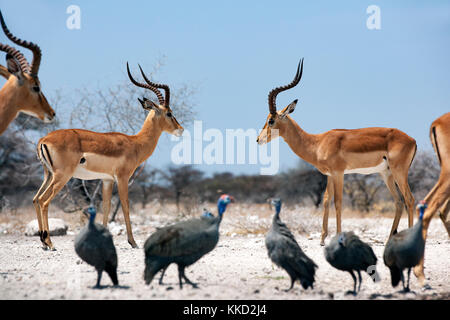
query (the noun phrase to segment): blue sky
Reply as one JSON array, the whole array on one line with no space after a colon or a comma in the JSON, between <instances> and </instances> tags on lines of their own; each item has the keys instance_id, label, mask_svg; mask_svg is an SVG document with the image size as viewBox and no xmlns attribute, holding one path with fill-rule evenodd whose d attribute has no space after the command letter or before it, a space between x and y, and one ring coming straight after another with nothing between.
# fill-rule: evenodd
<instances>
[{"instance_id":1,"label":"blue sky","mask_svg":"<svg viewBox=\"0 0 450 320\"><path fill-rule=\"evenodd\" d=\"M186 82L197 87L196 103L197 119L202 120L204 129L250 128L261 129L268 113L267 94L272 88L291 81L300 58L305 57L304 73L300 85L278 96L277 104L280 109L298 97L299 102L292 116L303 129L311 133L319 133L335 128L358 128L370 126L396 127L415 138L420 150L431 150L428 133L431 121L450 110L450 1L366 1L166 1L0 1L0 6L10 30L19 37L38 43L43 51L40 76L44 92L49 95L58 88L70 90L100 83L106 86L124 78L126 61L150 69L162 54L166 56L165 65L158 75L158 81L168 83L174 88ZM259 165L199 165L206 172L229 171L236 173L259 173ZM158 147L147 163L162 166L169 164L171 143L167 137L162 137L167 143ZM366 25L366 8L373 4L381 8L381 30L367 30ZM81 7L81 30L66 29L67 8L71 3ZM299 158L280 140L280 157L282 169L294 166ZM0 41L8 43L3 34Z\"/></svg>"}]
</instances>

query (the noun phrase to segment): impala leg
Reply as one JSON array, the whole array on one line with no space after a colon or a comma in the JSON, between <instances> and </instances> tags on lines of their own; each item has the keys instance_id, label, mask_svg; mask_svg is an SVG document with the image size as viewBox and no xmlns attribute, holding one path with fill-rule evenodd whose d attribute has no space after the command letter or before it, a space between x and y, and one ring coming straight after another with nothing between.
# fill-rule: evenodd
<instances>
[{"instance_id":1,"label":"impala leg","mask_svg":"<svg viewBox=\"0 0 450 320\"><path fill-rule=\"evenodd\" d=\"M444 209L448 211L448 199L450 192L450 182L449 177L442 177L442 175L439 179L437 184L424 199L428 206L428 207L425 211L423 218L423 226L422 233L424 241L426 241L427 235L427 231L432 218L438 209L445 205ZM424 272L424 255L418 265L414 267L414 273L422 287L426 286ZM417 208L417 214L419 214L418 210Z\"/></svg>"},{"instance_id":2,"label":"impala leg","mask_svg":"<svg viewBox=\"0 0 450 320\"><path fill-rule=\"evenodd\" d=\"M383 171L385 172L380 172L380 174L388 189L394 199L395 203L395 216L388 240L391 238L398 226L403 209L403 202L398 191L397 190L393 176L390 171Z\"/></svg>"},{"instance_id":3,"label":"impala leg","mask_svg":"<svg viewBox=\"0 0 450 320\"><path fill-rule=\"evenodd\" d=\"M42 234L43 228L42 216L41 212L41 208L38 202L38 199L40 196L48 186L48 185L51 180L51 175L46 167L44 165L44 179L42 184L33 199L33 205L35 209L39 228L39 232L40 240L43 242Z\"/></svg>"},{"instance_id":4,"label":"impala leg","mask_svg":"<svg viewBox=\"0 0 450 320\"><path fill-rule=\"evenodd\" d=\"M408 228L412 227L414 222L414 204L415 200L410 189L408 182L408 172L399 172L395 170L392 170L393 177L396 182L405 202L406 209L408 213ZM396 227L398 227L398 221Z\"/></svg>"},{"instance_id":5,"label":"impala leg","mask_svg":"<svg viewBox=\"0 0 450 320\"><path fill-rule=\"evenodd\" d=\"M102 199L103 219L103 224L105 227L107 226L109 214L111 206L111 201L114 182L111 180L103 180L102 183Z\"/></svg>"},{"instance_id":6,"label":"impala leg","mask_svg":"<svg viewBox=\"0 0 450 320\"><path fill-rule=\"evenodd\" d=\"M38 197L38 202L40 207L41 207L43 231L42 234L43 241L46 246L52 250L54 249L53 245L50 239L48 219L48 208L51 201L56 195L64 186L68 182L71 177L70 175L64 175L55 173L52 176L51 182L42 194L42 195Z\"/></svg>"},{"instance_id":7,"label":"impala leg","mask_svg":"<svg viewBox=\"0 0 450 320\"><path fill-rule=\"evenodd\" d=\"M449 236L450 238L450 221L447 221L448 214L450 210L450 199L449 197L443 206L439 211L439 215L444 225Z\"/></svg>"},{"instance_id":8,"label":"impala leg","mask_svg":"<svg viewBox=\"0 0 450 320\"><path fill-rule=\"evenodd\" d=\"M326 190L324 194L323 205L324 203L323 221L321 238L320 245L323 246L325 245L325 238L327 237L328 233L328 224L329 208L331 200L333 197L333 185L332 178L328 175L327 181L327 185Z\"/></svg>"},{"instance_id":9,"label":"impala leg","mask_svg":"<svg viewBox=\"0 0 450 320\"><path fill-rule=\"evenodd\" d=\"M118 190L123 212L126 225L128 241L130 245L134 248L137 248L137 244L136 244L132 234L132 232L129 214L129 209L128 188L128 179L121 179L123 180L118 180L117 184Z\"/></svg>"},{"instance_id":10,"label":"impala leg","mask_svg":"<svg viewBox=\"0 0 450 320\"><path fill-rule=\"evenodd\" d=\"M336 222L337 228L336 232L339 233L341 232L341 213L342 207L343 189L343 185L344 175L340 174L335 176L333 180L334 184L334 201L336 213Z\"/></svg>"}]
</instances>

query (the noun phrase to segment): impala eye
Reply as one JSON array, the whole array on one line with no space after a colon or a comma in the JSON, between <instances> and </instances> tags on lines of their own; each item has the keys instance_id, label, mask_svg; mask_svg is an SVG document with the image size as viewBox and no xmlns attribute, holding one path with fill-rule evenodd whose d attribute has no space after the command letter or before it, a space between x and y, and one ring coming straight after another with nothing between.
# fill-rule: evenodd
<instances>
[{"instance_id":1,"label":"impala eye","mask_svg":"<svg viewBox=\"0 0 450 320\"><path fill-rule=\"evenodd\" d=\"M268 123L270 126L274 124L274 122L275 122L273 118L269 119Z\"/></svg>"},{"instance_id":2,"label":"impala eye","mask_svg":"<svg viewBox=\"0 0 450 320\"><path fill-rule=\"evenodd\" d=\"M32 88L34 92L38 93L40 90L39 86L33 86L33 88Z\"/></svg>"},{"instance_id":3,"label":"impala eye","mask_svg":"<svg viewBox=\"0 0 450 320\"><path fill-rule=\"evenodd\" d=\"M172 117L172 113L170 112L169 112L165 115L168 117Z\"/></svg>"}]
</instances>

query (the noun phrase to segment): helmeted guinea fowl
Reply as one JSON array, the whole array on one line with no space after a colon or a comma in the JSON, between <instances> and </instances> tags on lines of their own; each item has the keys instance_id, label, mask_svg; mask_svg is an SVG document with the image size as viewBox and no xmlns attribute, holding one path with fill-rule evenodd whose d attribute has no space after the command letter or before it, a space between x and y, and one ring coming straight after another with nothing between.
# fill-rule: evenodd
<instances>
[{"instance_id":1,"label":"helmeted guinea fowl","mask_svg":"<svg viewBox=\"0 0 450 320\"><path fill-rule=\"evenodd\" d=\"M405 292L409 292L410 270L419 263L424 253L425 243L422 235L423 217L424 212L427 206L422 200L418 206L420 211L419 220L414 226L393 235L389 240L386 245L383 256L385 265L390 269L392 286L396 287L401 279L404 291ZM405 286L403 271L406 267L408 270L408 274L407 285Z\"/></svg>"},{"instance_id":2,"label":"helmeted guinea fowl","mask_svg":"<svg viewBox=\"0 0 450 320\"><path fill-rule=\"evenodd\" d=\"M144 245L145 255L145 265L144 277L146 284L150 284L156 273L161 270L165 270L171 263L176 263L178 267L179 284L182 289L182 279L194 287L198 286L189 280L186 276L184 271L187 266L191 265L197 261L203 256L214 249L218 242L219 238L219 228L222 218L227 206L234 199L230 196L225 194L220 197L218 201L218 216L214 218L196 218L181 222L165 227L159 229L150 236L146 241ZM159 279L161 284L162 278Z\"/></svg>"},{"instance_id":3,"label":"helmeted guinea fowl","mask_svg":"<svg viewBox=\"0 0 450 320\"><path fill-rule=\"evenodd\" d=\"M291 290L294 286L294 282L298 279L304 289L313 288L316 265L302 250L295 239L295 238L286 225L280 219L279 215L281 207L281 199L272 199L271 203L275 208L275 213L271 227L265 238L265 242L270 259L278 266L284 269L289 275L291 279L291 287L285 291Z\"/></svg>"},{"instance_id":4,"label":"helmeted guinea fowl","mask_svg":"<svg viewBox=\"0 0 450 320\"><path fill-rule=\"evenodd\" d=\"M207 220L212 219L216 218L215 217L210 211L205 208L203 208L203 211L201 216L200 217L201 219L205 219ZM165 272L168 267L169 266L167 266L163 268L161 274L159 281L159 284L162 285L163 283L163 279Z\"/></svg>"},{"instance_id":5,"label":"helmeted guinea fowl","mask_svg":"<svg viewBox=\"0 0 450 320\"><path fill-rule=\"evenodd\" d=\"M377 259L371 247L352 232L341 232L333 237L328 246L325 247L324 251L326 260L334 267L340 270L349 272L354 280L354 286L353 291L346 292L356 295L357 291L356 290L357 280L354 271L358 273L359 284L358 289L358 293L360 290L362 279L360 270L365 271L372 277L374 282L378 280L378 275L376 272L376 267Z\"/></svg>"},{"instance_id":6,"label":"helmeted guinea fowl","mask_svg":"<svg viewBox=\"0 0 450 320\"><path fill-rule=\"evenodd\" d=\"M94 266L98 273L96 288L100 287L100 282L103 271L106 271L110 277L114 285L118 285L117 268L118 261L116 251L111 233L102 225L95 223L96 209L92 206L87 209L87 213L89 214L89 222L80 232L76 237L74 242L75 250L79 257L88 264Z\"/></svg>"}]
</instances>

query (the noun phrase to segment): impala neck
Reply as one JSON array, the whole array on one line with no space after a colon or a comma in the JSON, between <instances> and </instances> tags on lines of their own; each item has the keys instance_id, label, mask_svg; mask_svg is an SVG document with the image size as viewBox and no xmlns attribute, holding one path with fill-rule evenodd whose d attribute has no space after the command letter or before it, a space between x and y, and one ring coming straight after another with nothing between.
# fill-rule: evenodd
<instances>
[{"instance_id":1,"label":"impala neck","mask_svg":"<svg viewBox=\"0 0 450 320\"><path fill-rule=\"evenodd\" d=\"M16 95L12 86L7 82L0 91L0 134L4 132L8 126L16 117L18 112Z\"/></svg>"},{"instance_id":2,"label":"impala neck","mask_svg":"<svg viewBox=\"0 0 450 320\"><path fill-rule=\"evenodd\" d=\"M310 134L306 132L289 116L287 116L286 123L280 130L279 134L286 142L293 151L300 157L304 160L312 164L317 163L317 139L316 135Z\"/></svg>"},{"instance_id":3,"label":"impala neck","mask_svg":"<svg viewBox=\"0 0 450 320\"><path fill-rule=\"evenodd\" d=\"M159 118L155 115L155 111L151 110L149 113L141 129L135 136L137 140L138 148L138 156L140 163L146 160L153 152L163 131L162 127L161 127Z\"/></svg>"}]
</instances>

